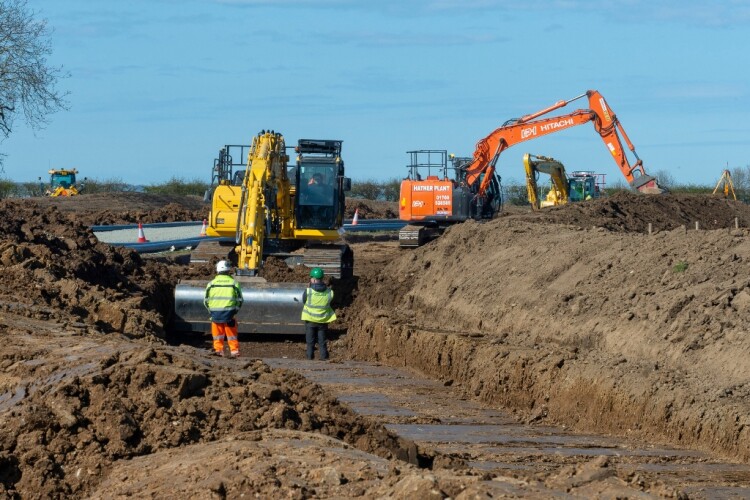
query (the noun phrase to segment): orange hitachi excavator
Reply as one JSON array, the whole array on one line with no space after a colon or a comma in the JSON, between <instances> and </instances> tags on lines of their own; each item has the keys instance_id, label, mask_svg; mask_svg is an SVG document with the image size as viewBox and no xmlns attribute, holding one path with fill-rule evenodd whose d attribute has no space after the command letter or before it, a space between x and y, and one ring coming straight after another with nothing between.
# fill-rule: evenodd
<instances>
[{"instance_id":1,"label":"orange hitachi excavator","mask_svg":"<svg viewBox=\"0 0 750 500\"><path fill-rule=\"evenodd\" d=\"M659 194L664 192L655 178L646 174L642 162L638 157L632 144L615 114L598 91L590 90L568 101L562 100L538 112L508 121L477 143L472 161L462 168L461 183L453 182L453 189L472 194L472 213L476 219L492 211L483 210L487 198L493 198L493 190L496 183L495 166L500 155L506 149L519 143L544 136L576 126L591 122L612 155L619 168L631 187L644 194ZM399 236L401 246L418 246L428 238L419 237L425 228L445 227L444 222L449 218L456 219L450 206L436 204L434 200L436 186L445 181L432 176L424 180L410 176L400 184L400 218L408 223ZM549 117L543 116L584 97L588 98L590 108L576 110L571 113ZM626 156L620 135L637 160L632 166ZM423 207L436 206L434 213L427 213Z\"/></svg>"}]
</instances>

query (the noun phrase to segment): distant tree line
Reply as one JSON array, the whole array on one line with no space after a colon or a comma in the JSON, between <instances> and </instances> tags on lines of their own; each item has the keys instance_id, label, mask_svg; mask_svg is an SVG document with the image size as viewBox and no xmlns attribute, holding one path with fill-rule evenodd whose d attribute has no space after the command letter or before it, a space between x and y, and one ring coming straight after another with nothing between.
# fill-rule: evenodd
<instances>
[{"instance_id":1,"label":"distant tree line","mask_svg":"<svg viewBox=\"0 0 750 500\"><path fill-rule=\"evenodd\" d=\"M145 185L136 185L130 184L119 178L114 178L105 180L87 179L83 181L82 193L139 192L154 194L182 196L203 196L210 187L210 183L196 179L189 180L174 177L164 183ZM401 178L392 178L384 181L369 179L352 181L352 190L346 195L350 198L389 201L399 201ZM0 198L42 196L47 186L45 181L17 183L9 179L0 179ZM711 194L717 185L679 184L670 172L662 170L655 173L660 185L668 187L671 193ZM750 165L730 169L730 173L738 200L750 204ZM522 206L528 204L525 184L510 183L502 185L503 203ZM605 187L604 191L607 196L618 192L631 190L624 181L619 180Z\"/></svg>"},{"instance_id":2,"label":"distant tree line","mask_svg":"<svg viewBox=\"0 0 750 500\"><path fill-rule=\"evenodd\" d=\"M191 195L202 196L210 186L208 182L195 179L189 180L174 177L164 183L145 185L136 185L128 183L119 178L113 178L104 180L92 179L79 179L76 185L82 194L128 192L139 192L155 194L185 196ZM0 199L11 197L21 198L43 196L48 186L47 181L27 182L18 183L8 179L0 179Z\"/></svg>"}]
</instances>

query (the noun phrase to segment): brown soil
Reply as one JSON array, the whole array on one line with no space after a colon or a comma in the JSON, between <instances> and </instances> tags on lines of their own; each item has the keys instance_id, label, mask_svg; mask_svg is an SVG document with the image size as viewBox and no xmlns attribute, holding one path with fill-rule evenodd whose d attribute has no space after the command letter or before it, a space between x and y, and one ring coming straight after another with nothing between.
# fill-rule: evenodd
<instances>
[{"instance_id":1,"label":"brown soil","mask_svg":"<svg viewBox=\"0 0 750 500\"><path fill-rule=\"evenodd\" d=\"M735 216L744 228L750 221L750 206L708 197L621 195L611 198L536 213L516 214L482 224L470 222L452 227L438 240L388 263L379 275L363 278L358 287L368 292L358 297L351 308L347 346L353 356L417 368L437 378L457 384L476 397L513 409L528 420L565 424L580 430L605 432L698 447L743 460L750 460L749 341L745 328L750 320L750 234L747 229L733 230ZM712 230L693 230L695 221ZM643 233L651 221L654 235Z\"/></svg>"},{"instance_id":2,"label":"brown soil","mask_svg":"<svg viewBox=\"0 0 750 500\"><path fill-rule=\"evenodd\" d=\"M71 215L79 222L86 225L125 224L138 222L147 223L182 221L198 221L207 217L209 206L203 202L203 198L196 196L186 196L158 195L132 192L133 193L106 193L84 194L73 197L49 197L31 198L33 202L41 207L56 207L60 212Z\"/></svg>"},{"instance_id":3,"label":"brown soil","mask_svg":"<svg viewBox=\"0 0 750 500\"><path fill-rule=\"evenodd\" d=\"M356 211L360 219L396 219L399 217L398 212L398 206L397 202L378 201L357 199L347 199L346 203L345 218L352 219Z\"/></svg>"},{"instance_id":4,"label":"brown soil","mask_svg":"<svg viewBox=\"0 0 750 500\"><path fill-rule=\"evenodd\" d=\"M130 193L106 193L84 194L74 197L40 197L29 199L42 208L55 207L62 213L73 215L78 222L87 225L124 224L137 222L148 223L183 221L199 221L207 217L210 206L204 202L202 197L191 196L158 195L132 192ZM347 199L344 217L351 220L357 210L361 219L391 219L398 218L398 206L396 202Z\"/></svg>"},{"instance_id":5,"label":"brown soil","mask_svg":"<svg viewBox=\"0 0 750 500\"><path fill-rule=\"evenodd\" d=\"M164 343L177 278L211 276L211 266L185 266L169 258L143 258L135 252L98 243L87 226L98 223L202 219L202 199L178 200L130 194L0 202L0 334L4 340L0 356L0 495L15 497L211 496L368 497L487 497L486 481L507 482L531 495L573 494L636 497L645 493L677 495L674 490L601 473L607 463L581 463L543 478L499 477L467 467L462 459L422 448L389 432L375 420L357 415L301 376L246 358L232 360L209 357L206 349ZM415 368L464 392L467 396L515 411L519 419L694 447L746 461L750 458L748 384L750 343L744 329L750 317L750 241L747 229L733 230L735 217L743 228L750 224L750 207L707 197L623 195L537 213L514 213L486 223L466 222L419 250L401 250L392 242L355 243L355 280L335 281L339 318L331 351L336 358L350 357ZM362 217L388 218L396 207L353 200L346 209ZM300 270L288 271L277 262L266 265L266 279L300 281ZM263 356L262 342L247 350Z\"/></svg>"}]
</instances>

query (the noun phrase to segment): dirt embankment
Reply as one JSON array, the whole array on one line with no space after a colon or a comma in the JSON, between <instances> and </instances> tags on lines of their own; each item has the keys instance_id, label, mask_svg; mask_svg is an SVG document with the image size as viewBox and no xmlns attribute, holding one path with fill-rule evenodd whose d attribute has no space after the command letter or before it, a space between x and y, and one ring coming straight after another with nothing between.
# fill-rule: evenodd
<instances>
[{"instance_id":1,"label":"dirt embankment","mask_svg":"<svg viewBox=\"0 0 750 500\"><path fill-rule=\"evenodd\" d=\"M586 431L596 430L697 447L750 460L750 337L746 336L750 313L750 235L747 229L733 230L735 216L745 228L750 221L750 207L708 197L623 195L610 199L583 203L536 214L516 215L484 223L467 222L453 227L435 242L414 251L404 251L378 274L360 281L360 293L349 312L348 347L352 356L412 367L465 389L468 394L515 410L526 419L564 424ZM721 225L729 229L695 230L678 226L693 228L697 219L705 229ZM650 236L643 231L650 221L656 233Z\"/></svg>"},{"instance_id":2,"label":"dirt embankment","mask_svg":"<svg viewBox=\"0 0 750 500\"><path fill-rule=\"evenodd\" d=\"M99 243L91 231L74 217L67 216L53 207L41 208L29 202L7 202L0 204L0 263L4 267L0 278L0 310L38 319L83 323L93 331L118 332L131 336L163 336L166 314L171 307L170 298L175 280L167 267L160 263L143 260L136 252Z\"/></svg>"},{"instance_id":3,"label":"dirt embankment","mask_svg":"<svg viewBox=\"0 0 750 500\"><path fill-rule=\"evenodd\" d=\"M358 217L364 219L397 219L399 216L397 202L380 201L356 199L346 199L345 218L353 218L355 211L358 213Z\"/></svg>"}]
</instances>

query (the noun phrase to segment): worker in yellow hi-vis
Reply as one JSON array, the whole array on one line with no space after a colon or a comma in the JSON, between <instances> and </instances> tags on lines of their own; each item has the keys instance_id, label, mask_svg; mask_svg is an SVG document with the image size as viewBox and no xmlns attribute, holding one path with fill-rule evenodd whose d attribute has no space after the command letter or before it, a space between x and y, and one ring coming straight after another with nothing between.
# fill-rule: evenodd
<instances>
[{"instance_id":1,"label":"worker in yellow hi-vis","mask_svg":"<svg viewBox=\"0 0 750 500\"><path fill-rule=\"evenodd\" d=\"M310 285L303 294L303 308L301 318L305 324L307 359L313 359L316 340L319 346L319 356L322 361L328 359L327 338L328 324L336 320L336 315L330 304L333 298L333 291L323 282L324 272L321 268L317 267L311 270L310 277Z\"/></svg>"},{"instance_id":2,"label":"worker in yellow hi-vis","mask_svg":"<svg viewBox=\"0 0 750 500\"><path fill-rule=\"evenodd\" d=\"M239 347L237 323L235 317L243 303L242 290L239 283L230 275L231 265L225 260L220 260L216 266L217 276L207 285L205 293L204 304L211 316L211 325L214 353L219 356L224 356L224 341L226 338L230 351L230 355L235 358L239 356Z\"/></svg>"}]
</instances>

